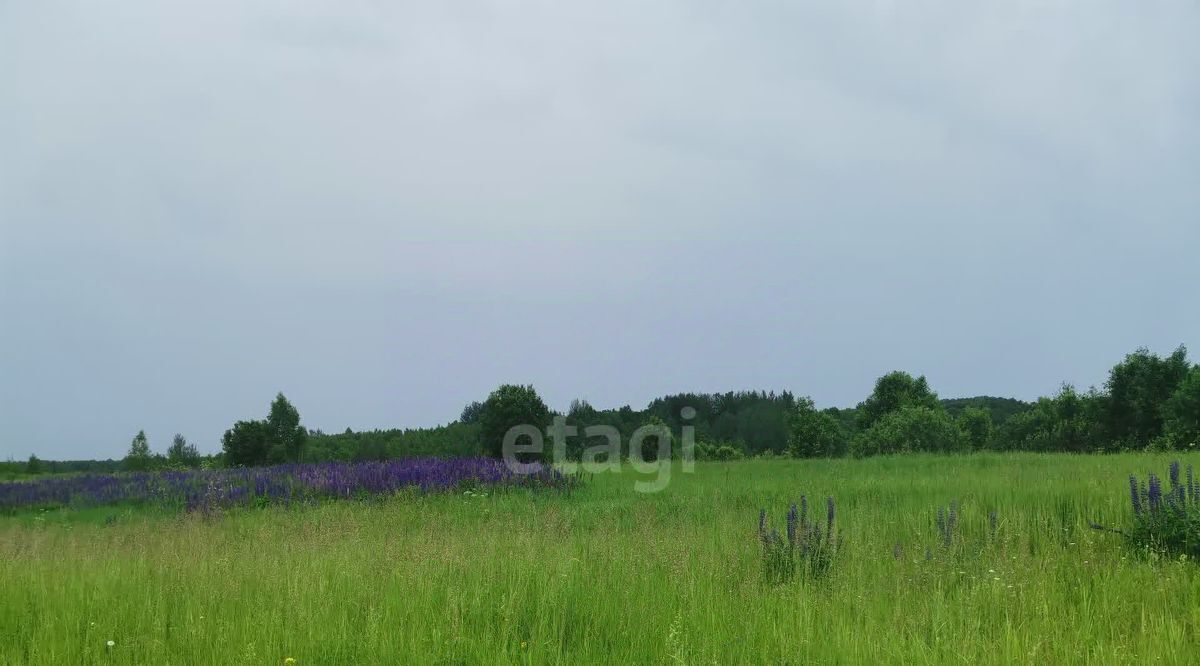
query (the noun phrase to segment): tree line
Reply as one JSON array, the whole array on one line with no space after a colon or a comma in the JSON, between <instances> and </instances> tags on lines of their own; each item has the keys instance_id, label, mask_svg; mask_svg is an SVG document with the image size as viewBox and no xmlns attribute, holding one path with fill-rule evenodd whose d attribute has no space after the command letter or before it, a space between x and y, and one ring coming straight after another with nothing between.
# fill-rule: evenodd
<instances>
[{"instance_id":1,"label":"tree line","mask_svg":"<svg viewBox=\"0 0 1200 666\"><path fill-rule=\"evenodd\" d=\"M585 448L601 442L589 441L582 431L588 426L610 426L620 433L625 448L636 429L648 424L663 424L677 437L684 425L695 427L697 457L704 459L732 459L746 456L785 455L797 457L862 456L910 452L963 452L975 450L1069 452L1109 452L1150 449L1185 451L1200 444L1200 367L1190 362L1182 346L1165 358L1143 348L1132 352L1110 369L1105 385L1082 392L1065 383L1056 394L1031 402L993 396L941 399L924 377L897 370L878 378L870 394L854 407L818 409L811 399L784 392L681 393L656 399L640 411L629 406L599 410L583 399L573 400L563 414L550 409L532 386L504 385L483 400L467 404L457 421L445 427L420 431L382 431L325 436L325 455L335 459L370 459L445 451L457 455L498 455L504 433L513 425L528 423L544 427L560 414L581 433L567 440L567 455L577 459ZM642 455L651 459L655 440ZM688 407L695 411L689 419L682 416Z\"/></svg>"},{"instance_id":2,"label":"tree line","mask_svg":"<svg viewBox=\"0 0 1200 666\"><path fill-rule=\"evenodd\" d=\"M878 379L872 394L855 408L850 419L844 410L816 410L810 400L800 400L790 417L789 453L800 456L870 455L916 451L950 452L976 450L1009 450L1071 452L1110 452L1140 450L1191 450L1200 442L1200 367L1189 362L1183 345L1164 358L1142 348L1130 354L1112 368L1104 385L1082 392L1065 383L1054 396L1039 398L1035 403L1018 405L1004 399L986 398L947 401L938 399L923 377L915 378L904 372L892 372Z\"/></svg>"},{"instance_id":3,"label":"tree line","mask_svg":"<svg viewBox=\"0 0 1200 666\"><path fill-rule=\"evenodd\" d=\"M152 452L144 432L138 431L122 461L43 461L32 455L26 463L0 463L0 474L131 471L221 466L247 466L301 462L380 460L413 457L459 457L498 454L503 435L513 425L528 423L544 427L560 414L582 434L567 439L567 456L577 458L594 443L581 433L588 426L609 426L618 432L625 447L636 430L648 424L664 425L674 435L669 445L676 451L682 426L695 427L697 458L732 459L748 456L790 455L795 457L862 456L909 452L964 452L970 450L1088 452L1193 449L1200 443L1200 366L1190 362L1183 345L1166 357L1139 348L1112 367L1103 386L1081 391L1066 383L1055 394L1030 403L1010 398L989 397L941 399L923 377L896 370L880 377L867 397L853 408L818 408L810 398L785 392L680 393L657 398L640 411L627 406L599 410L583 399L573 400L563 414L550 409L532 386L503 385L484 399L466 405L456 421L434 428L376 430L330 434L302 427L298 410L280 393L262 420L237 421L222 437L222 453L205 457L179 433L163 455ZM643 456L650 458L657 442L651 439Z\"/></svg>"}]
</instances>

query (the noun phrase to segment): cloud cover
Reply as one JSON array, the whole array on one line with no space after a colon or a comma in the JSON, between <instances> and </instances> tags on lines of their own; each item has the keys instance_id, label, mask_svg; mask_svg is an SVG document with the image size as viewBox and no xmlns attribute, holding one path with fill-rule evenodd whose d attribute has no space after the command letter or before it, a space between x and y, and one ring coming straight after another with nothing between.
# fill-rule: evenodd
<instances>
[{"instance_id":1,"label":"cloud cover","mask_svg":"<svg viewBox=\"0 0 1200 666\"><path fill-rule=\"evenodd\" d=\"M501 382L534 383L555 407L581 396L607 407L679 390L790 389L827 405L856 403L879 374L897 367L925 374L943 395L1002 394L1032 399L1064 382L1099 384L1107 367L1140 344L1162 351L1200 339L1200 310L1194 307L1200 160L1200 8L1186 2L917 2L248 2L170 3L0 2L0 456L118 457L141 427L159 450L180 430L209 452L232 421L262 415L276 390L287 392L310 427L333 430L439 424Z\"/></svg>"}]
</instances>

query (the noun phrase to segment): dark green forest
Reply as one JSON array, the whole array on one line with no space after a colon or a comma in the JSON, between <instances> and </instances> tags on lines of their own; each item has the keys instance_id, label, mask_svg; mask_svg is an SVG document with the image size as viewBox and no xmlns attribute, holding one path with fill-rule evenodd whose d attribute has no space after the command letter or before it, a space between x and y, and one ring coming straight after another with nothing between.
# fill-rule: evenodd
<instances>
[{"instance_id":1,"label":"dark green forest","mask_svg":"<svg viewBox=\"0 0 1200 666\"><path fill-rule=\"evenodd\" d=\"M299 412L280 393L262 421L238 421L223 435L222 453L204 457L179 434L164 454L153 453L144 433L136 433L125 459L96 461L42 461L32 455L29 460L0 463L0 474L19 474L130 471L306 462L379 460L414 457L451 457L495 455L506 428L519 423L548 425L555 416L564 416L570 426L613 426L627 443L634 431L648 424L666 425L676 441L684 426L694 426L698 459L733 459L749 456L864 456L922 451L937 452L997 451L1096 452L1193 449L1200 440L1200 367L1190 362L1183 346L1165 357L1140 348L1113 366L1104 385L1082 391L1066 383L1054 394L1031 403L1003 397L940 398L924 377L897 370L881 376L865 399L853 407L818 409L810 399L787 392L755 391L674 394L655 399L641 410L626 406L601 410L579 398L562 414L549 410L532 386L505 385L479 401L466 405L457 420L440 427L341 432L333 434L302 427ZM566 439L568 456L577 457L592 442L582 435Z\"/></svg>"}]
</instances>

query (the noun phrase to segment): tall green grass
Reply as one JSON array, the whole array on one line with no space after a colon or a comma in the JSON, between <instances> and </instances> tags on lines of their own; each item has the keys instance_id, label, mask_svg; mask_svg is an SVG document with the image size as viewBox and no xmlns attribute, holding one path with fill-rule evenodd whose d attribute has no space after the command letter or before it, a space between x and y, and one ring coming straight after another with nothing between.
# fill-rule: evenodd
<instances>
[{"instance_id":1,"label":"tall green grass","mask_svg":"<svg viewBox=\"0 0 1200 666\"><path fill-rule=\"evenodd\" d=\"M1016 454L959 456L911 456L858 460L702 462L691 475L676 470L669 488L658 494L633 493L635 474L597 475L570 496L520 493L409 497L373 503L339 503L306 508L247 510L211 517L113 509L31 513L0 519L0 664L281 664L290 656L299 664L607 664L914 663L918 664L1197 663L1200 640L1200 575L1194 562L1159 559L1128 550L1116 535L1087 529L1090 520L1117 526L1128 517L1127 474L1165 471L1171 457L1142 455L1086 456ZM757 512L766 507L777 525L802 492L819 501L835 495L844 545L828 577L776 585L763 583ZM960 502L959 536L949 548L939 546L935 507ZM991 509L999 516L994 537L986 516Z\"/></svg>"}]
</instances>

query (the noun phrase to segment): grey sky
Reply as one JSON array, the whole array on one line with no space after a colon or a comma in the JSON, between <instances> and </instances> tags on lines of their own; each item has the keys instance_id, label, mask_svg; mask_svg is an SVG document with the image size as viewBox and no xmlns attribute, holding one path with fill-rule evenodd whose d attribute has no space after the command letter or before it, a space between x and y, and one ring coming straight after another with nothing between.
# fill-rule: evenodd
<instances>
[{"instance_id":1,"label":"grey sky","mask_svg":"<svg viewBox=\"0 0 1200 666\"><path fill-rule=\"evenodd\" d=\"M292 398L308 426L330 429L436 425L502 382L533 383L556 408L579 396L606 408L683 390L790 389L826 405L851 405L865 396L878 374L898 368L926 374L942 396L993 394L1032 398L1069 380L1081 386L1102 383L1107 367L1141 344L1164 353L1184 342L1200 351L1197 248L1200 244L1200 10L1194 2L357 2L0 1L0 457L120 457L140 427L160 452L178 430L210 452L233 420L263 416L276 390Z\"/></svg>"}]
</instances>

